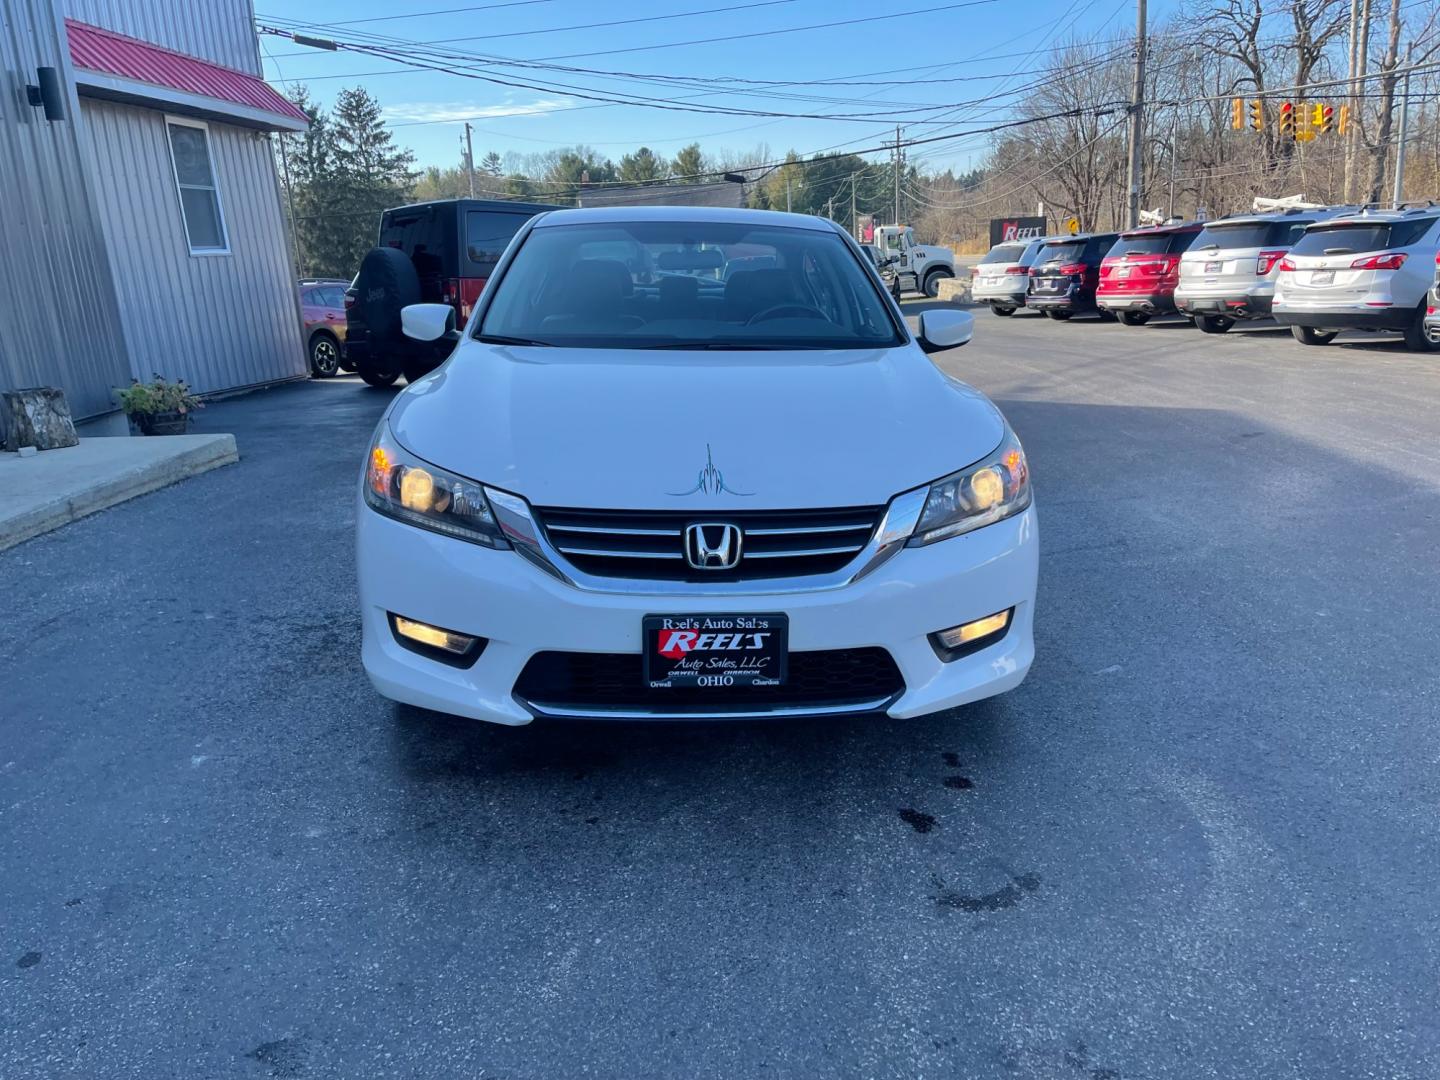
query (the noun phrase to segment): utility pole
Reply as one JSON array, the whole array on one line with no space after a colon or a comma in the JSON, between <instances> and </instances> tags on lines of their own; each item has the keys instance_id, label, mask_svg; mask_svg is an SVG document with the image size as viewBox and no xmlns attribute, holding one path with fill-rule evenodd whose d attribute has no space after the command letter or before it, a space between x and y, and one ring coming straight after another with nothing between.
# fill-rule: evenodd
<instances>
[{"instance_id":1,"label":"utility pole","mask_svg":"<svg viewBox=\"0 0 1440 1080\"><path fill-rule=\"evenodd\" d=\"M852 183L851 188L851 235L859 240L858 219L856 208L856 191L858 172L851 174Z\"/></svg>"},{"instance_id":2,"label":"utility pole","mask_svg":"<svg viewBox=\"0 0 1440 1080\"><path fill-rule=\"evenodd\" d=\"M286 199L289 213L290 237L292 244L291 250L296 277L304 277L304 258L297 219L295 213L294 199L288 159L288 136L281 132L277 137L279 141Z\"/></svg>"},{"instance_id":3,"label":"utility pole","mask_svg":"<svg viewBox=\"0 0 1440 1080\"><path fill-rule=\"evenodd\" d=\"M900 206L901 208L900 181L902 166L901 139L901 127L897 124L894 160L894 221L896 225L900 224L901 218Z\"/></svg>"},{"instance_id":4,"label":"utility pole","mask_svg":"<svg viewBox=\"0 0 1440 1080\"><path fill-rule=\"evenodd\" d=\"M786 213L791 212L791 183L790 172L787 166L785 175L786 179Z\"/></svg>"},{"instance_id":5,"label":"utility pole","mask_svg":"<svg viewBox=\"0 0 1440 1080\"><path fill-rule=\"evenodd\" d=\"M1129 178L1128 227L1134 228L1138 225L1141 196L1145 82L1145 67L1147 47L1146 0L1137 0L1137 23L1134 80L1130 113L1129 148Z\"/></svg>"},{"instance_id":6,"label":"utility pole","mask_svg":"<svg viewBox=\"0 0 1440 1080\"><path fill-rule=\"evenodd\" d=\"M1169 192L1167 217L1173 218L1175 214L1175 185L1178 125L1178 109L1172 113L1172 128L1170 144L1169 179Z\"/></svg>"},{"instance_id":7,"label":"utility pole","mask_svg":"<svg viewBox=\"0 0 1440 1080\"><path fill-rule=\"evenodd\" d=\"M1407 71L1404 77L1401 95L1400 114L1398 124L1393 202L1395 208L1399 209L1403 201L1404 177L1406 162L1406 150L1410 89L1411 73ZM1409 57L1407 53L1407 67L1409 62Z\"/></svg>"},{"instance_id":8,"label":"utility pole","mask_svg":"<svg viewBox=\"0 0 1440 1080\"><path fill-rule=\"evenodd\" d=\"M466 165L468 177L469 191L470 198L474 199L476 194L475 183L475 176L473 156L472 125L467 121L464 126L466 149Z\"/></svg>"}]
</instances>

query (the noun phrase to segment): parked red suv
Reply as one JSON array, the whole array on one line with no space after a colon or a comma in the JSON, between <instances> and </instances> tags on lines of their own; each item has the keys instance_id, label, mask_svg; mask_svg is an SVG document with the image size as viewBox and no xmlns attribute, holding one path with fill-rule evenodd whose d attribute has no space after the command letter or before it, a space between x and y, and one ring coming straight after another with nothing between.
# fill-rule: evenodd
<instances>
[{"instance_id":1,"label":"parked red suv","mask_svg":"<svg viewBox=\"0 0 1440 1080\"><path fill-rule=\"evenodd\" d=\"M368 253L345 299L348 330L345 358L371 386L387 386L404 373L408 381L427 373L445 359L434 350L410 341L399 334L399 308L410 302L447 303L456 310L455 327L462 327L509 242L529 218L557 206L506 201L458 199L415 204L384 211L381 220L377 248Z\"/></svg>"},{"instance_id":2,"label":"parked red suv","mask_svg":"<svg viewBox=\"0 0 1440 1080\"><path fill-rule=\"evenodd\" d=\"M346 334L345 309L345 294L350 283L342 279L313 279L301 279L298 283L303 329L312 377L331 378L343 367L341 353Z\"/></svg>"},{"instance_id":3,"label":"parked red suv","mask_svg":"<svg viewBox=\"0 0 1440 1080\"><path fill-rule=\"evenodd\" d=\"M1154 314L1176 312L1174 293L1179 280L1180 255L1191 246L1204 227L1202 222L1170 222L1123 232L1102 261L1096 301L1101 310L1115 313L1127 326L1143 325Z\"/></svg>"}]
</instances>

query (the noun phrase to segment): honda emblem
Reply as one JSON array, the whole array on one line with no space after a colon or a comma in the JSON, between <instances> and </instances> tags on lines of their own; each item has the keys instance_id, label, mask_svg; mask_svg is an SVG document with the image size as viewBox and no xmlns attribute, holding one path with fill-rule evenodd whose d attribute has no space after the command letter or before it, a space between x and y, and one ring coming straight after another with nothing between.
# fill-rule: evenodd
<instances>
[{"instance_id":1,"label":"honda emblem","mask_svg":"<svg viewBox=\"0 0 1440 1080\"><path fill-rule=\"evenodd\" d=\"M697 523L686 526L684 537L684 552L687 563L692 568L704 570L718 570L731 569L738 565L741 559L742 533L738 526L727 523Z\"/></svg>"}]
</instances>

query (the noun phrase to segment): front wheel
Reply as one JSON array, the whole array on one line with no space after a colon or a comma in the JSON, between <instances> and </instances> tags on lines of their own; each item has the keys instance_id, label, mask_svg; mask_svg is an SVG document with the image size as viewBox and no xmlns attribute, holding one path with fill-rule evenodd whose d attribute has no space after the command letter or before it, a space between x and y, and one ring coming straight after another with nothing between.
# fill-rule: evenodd
<instances>
[{"instance_id":1,"label":"front wheel","mask_svg":"<svg viewBox=\"0 0 1440 1080\"><path fill-rule=\"evenodd\" d=\"M923 290L926 296L932 299L938 297L939 289L939 282L943 279L951 278L954 276L947 271L940 270L925 276Z\"/></svg>"},{"instance_id":2,"label":"front wheel","mask_svg":"<svg viewBox=\"0 0 1440 1080\"><path fill-rule=\"evenodd\" d=\"M1337 335L1338 331L1322 331L1311 327L1291 325L1292 336L1301 344L1309 346L1321 346L1329 344Z\"/></svg>"},{"instance_id":3,"label":"front wheel","mask_svg":"<svg viewBox=\"0 0 1440 1080\"><path fill-rule=\"evenodd\" d=\"M1013 315L1016 309L1015 308L996 304L991 304L992 313L998 316L1007 317Z\"/></svg>"},{"instance_id":4,"label":"front wheel","mask_svg":"<svg viewBox=\"0 0 1440 1080\"><path fill-rule=\"evenodd\" d=\"M338 341L331 335L325 332L318 332L311 337L309 352L312 377L319 379L327 379L336 376L340 366L340 351Z\"/></svg>"},{"instance_id":5,"label":"front wheel","mask_svg":"<svg viewBox=\"0 0 1440 1080\"><path fill-rule=\"evenodd\" d=\"M1403 333L1405 345L1410 351L1423 352L1433 351L1437 346L1428 337L1424 324L1427 304L1422 302L1417 309L1415 318Z\"/></svg>"},{"instance_id":6,"label":"front wheel","mask_svg":"<svg viewBox=\"0 0 1440 1080\"><path fill-rule=\"evenodd\" d=\"M1234 320L1223 316L1198 315L1194 316L1195 324L1202 332L1210 334L1219 334L1228 331L1234 324Z\"/></svg>"},{"instance_id":7,"label":"front wheel","mask_svg":"<svg viewBox=\"0 0 1440 1080\"><path fill-rule=\"evenodd\" d=\"M1143 325L1149 321L1150 315L1144 312L1125 311L1120 313L1120 320L1127 326L1139 326Z\"/></svg>"}]
</instances>

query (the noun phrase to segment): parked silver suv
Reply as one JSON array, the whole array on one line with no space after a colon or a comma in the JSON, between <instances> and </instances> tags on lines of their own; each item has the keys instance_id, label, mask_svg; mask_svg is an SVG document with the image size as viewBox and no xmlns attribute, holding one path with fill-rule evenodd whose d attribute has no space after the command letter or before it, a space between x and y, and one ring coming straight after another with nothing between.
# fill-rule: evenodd
<instances>
[{"instance_id":1,"label":"parked silver suv","mask_svg":"<svg viewBox=\"0 0 1440 1080\"><path fill-rule=\"evenodd\" d=\"M1296 339L1307 345L1328 344L1341 329L1361 329L1402 333L1408 348L1419 351L1431 349L1424 327L1428 295L1433 283L1436 254L1440 246L1440 205L1398 210L1367 210L1312 224L1280 263L1273 308L1277 321L1290 326Z\"/></svg>"},{"instance_id":2,"label":"parked silver suv","mask_svg":"<svg viewBox=\"0 0 1440 1080\"><path fill-rule=\"evenodd\" d=\"M1308 226L1319 220L1337 215L1338 210L1298 210L1234 216L1209 222L1180 260L1178 284L1175 291L1175 305L1181 313L1192 316L1197 327L1208 333L1223 333L1238 321L1270 317L1279 263Z\"/></svg>"},{"instance_id":3,"label":"parked silver suv","mask_svg":"<svg viewBox=\"0 0 1440 1080\"><path fill-rule=\"evenodd\" d=\"M988 303L995 315L1011 316L1017 308L1024 306L1029 283L1029 271L1044 244L1055 237L1043 237L1024 240L1006 241L994 246L981 260L972 273L972 300Z\"/></svg>"}]
</instances>

